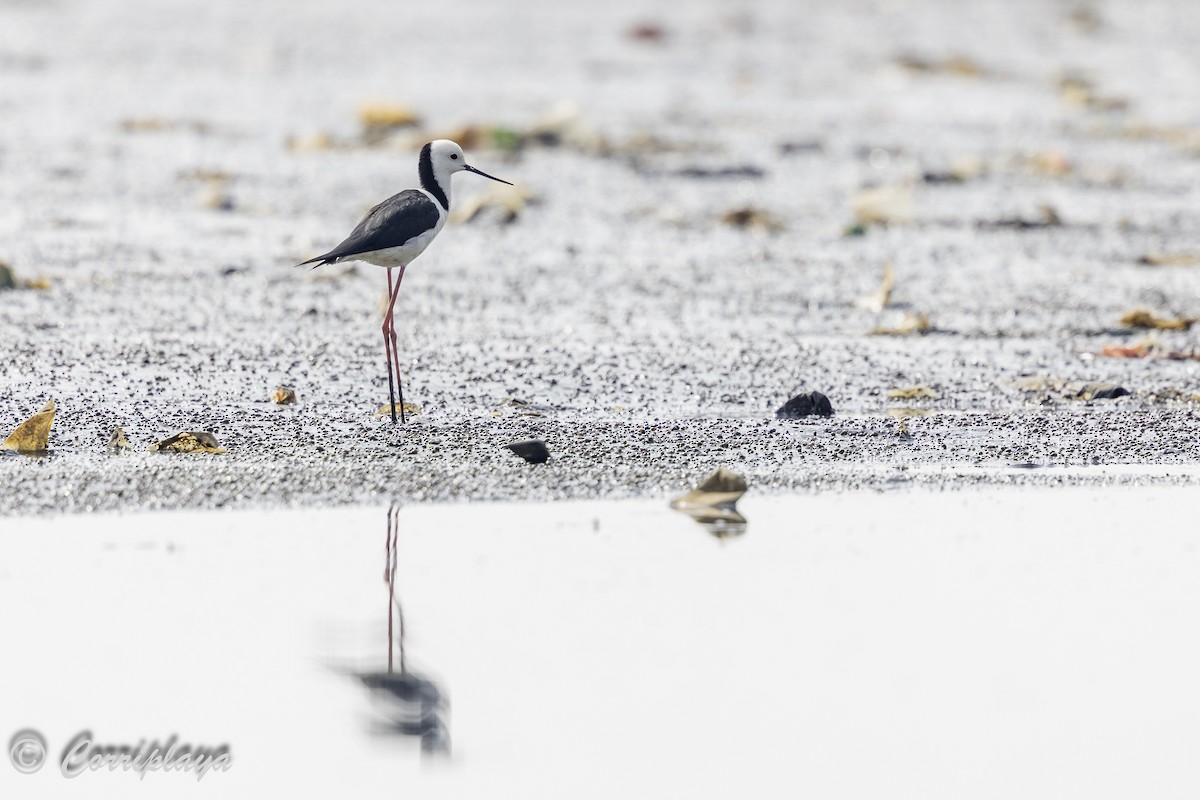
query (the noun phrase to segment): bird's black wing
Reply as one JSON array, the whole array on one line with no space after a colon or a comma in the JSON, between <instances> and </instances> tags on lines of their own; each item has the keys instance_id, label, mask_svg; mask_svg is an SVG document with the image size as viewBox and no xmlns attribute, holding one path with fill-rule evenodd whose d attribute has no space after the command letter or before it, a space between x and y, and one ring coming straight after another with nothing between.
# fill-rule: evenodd
<instances>
[{"instance_id":1,"label":"bird's black wing","mask_svg":"<svg viewBox=\"0 0 1200 800\"><path fill-rule=\"evenodd\" d=\"M329 252L304 262L298 266L314 263L318 266L363 253L400 246L437 224L439 217L438 209L428 196L419 190L409 189L395 195L373 207L347 238Z\"/></svg>"}]
</instances>

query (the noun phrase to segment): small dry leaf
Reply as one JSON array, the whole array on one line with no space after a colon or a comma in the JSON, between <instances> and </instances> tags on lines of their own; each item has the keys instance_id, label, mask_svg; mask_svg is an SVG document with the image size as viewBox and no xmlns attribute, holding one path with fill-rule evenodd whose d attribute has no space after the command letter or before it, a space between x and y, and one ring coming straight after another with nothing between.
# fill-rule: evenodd
<instances>
[{"instance_id":1,"label":"small dry leaf","mask_svg":"<svg viewBox=\"0 0 1200 800\"><path fill-rule=\"evenodd\" d=\"M753 229L771 232L778 232L784 230L786 226L778 218L766 211L752 206L748 206L730 210L720 216L720 221L724 224L745 229Z\"/></svg>"},{"instance_id":2,"label":"small dry leaf","mask_svg":"<svg viewBox=\"0 0 1200 800\"><path fill-rule=\"evenodd\" d=\"M894 266L890 259L884 262L882 283L878 291L858 301L859 307L874 311L881 311L889 305L891 296L895 286Z\"/></svg>"},{"instance_id":3,"label":"small dry leaf","mask_svg":"<svg viewBox=\"0 0 1200 800\"><path fill-rule=\"evenodd\" d=\"M731 508L746 491L748 487L744 477L722 467L716 470L691 491L672 500L671 507L680 510L689 508L723 506Z\"/></svg>"},{"instance_id":4,"label":"small dry leaf","mask_svg":"<svg viewBox=\"0 0 1200 800\"><path fill-rule=\"evenodd\" d=\"M965 77L978 77L983 74L983 69L974 61L968 57L961 55L953 56L943 59L932 59L915 55L902 55L895 60L896 64L905 70L916 73L955 75Z\"/></svg>"},{"instance_id":5,"label":"small dry leaf","mask_svg":"<svg viewBox=\"0 0 1200 800\"><path fill-rule=\"evenodd\" d=\"M236 203L231 194L226 191L223 183L214 181L205 186L198 194L198 201L200 206L208 210L231 211L235 209Z\"/></svg>"},{"instance_id":6,"label":"small dry leaf","mask_svg":"<svg viewBox=\"0 0 1200 800\"><path fill-rule=\"evenodd\" d=\"M501 184L491 184L488 188L472 197L460 206L453 217L456 222L466 222L473 221L485 210L496 209L501 213L500 221L505 224L515 221L526 205L534 202L533 194L526 188L519 186L509 186Z\"/></svg>"},{"instance_id":7,"label":"small dry leaf","mask_svg":"<svg viewBox=\"0 0 1200 800\"><path fill-rule=\"evenodd\" d=\"M1106 357L1129 358L1141 358L1148 357L1152 351L1152 347L1142 344L1133 346L1124 346L1112 345L1106 346L1099 351L1098 355Z\"/></svg>"},{"instance_id":8,"label":"small dry leaf","mask_svg":"<svg viewBox=\"0 0 1200 800\"><path fill-rule=\"evenodd\" d=\"M1165 349L1156 342L1151 340L1130 346L1112 345L1103 348L1096 354L1103 357L1124 358L1149 358L1165 360L1200 360L1200 352L1193 350L1183 351Z\"/></svg>"},{"instance_id":9,"label":"small dry leaf","mask_svg":"<svg viewBox=\"0 0 1200 800\"><path fill-rule=\"evenodd\" d=\"M888 327L878 326L871 331L871 335L880 335L903 336L914 334L924 334L933 330L933 326L928 315L924 312L908 313L897 327Z\"/></svg>"},{"instance_id":10,"label":"small dry leaf","mask_svg":"<svg viewBox=\"0 0 1200 800\"><path fill-rule=\"evenodd\" d=\"M1084 385L1072 398L1081 400L1112 399L1130 395L1130 390L1115 384L1095 382Z\"/></svg>"},{"instance_id":11,"label":"small dry leaf","mask_svg":"<svg viewBox=\"0 0 1200 800\"><path fill-rule=\"evenodd\" d=\"M410 108L404 105L383 103L370 103L359 107L358 114L360 123L364 128L387 129L420 125L420 117Z\"/></svg>"},{"instance_id":12,"label":"small dry leaf","mask_svg":"<svg viewBox=\"0 0 1200 800\"><path fill-rule=\"evenodd\" d=\"M116 427L113 432L108 443L108 450L115 452L121 452L131 449L131 444L122 428Z\"/></svg>"},{"instance_id":13,"label":"small dry leaf","mask_svg":"<svg viewBox=\"0 0 1200 800\"><path fill-rule=\"evenodd\" d=\"M17 282L14 270L10 265L0 260L0 290L17 288Z\"/></svg>"},{"instance_id":14,"label":"small dry leaf","mask_svg":"<svg viewBox=\"0 0 1200 800\"><path fill-rule=\"evenodd\" d=\"M627 34L629 38L635 41L657 43L663 41L667 35L666 29L661 24L650 22L645 22L636 25L629 29Z\"/></svg>"},{"instance_id":15,"label":"small dry leaf","mask_svg":"<svg viewBox=\"0 0 1200 800\"><path fill-rule=\"evenodd\" d=\"M466 151L474 150L493 140L495 128L491 126L471 124L452 129L444 130L437 133L423 134L420 138L427 140L442 138L449 139L457 143Z\"/></svg>"},{"instance_id":16,"label":"small dry leaf","mask_svg":"<svg viewBox=\"0 0 1200 800\"><path fill-rule=\"evenodd\" d=\"M1038 153L1028 158L1026 162L1027 168L1035 173L1051 177L1060 178L1070 174L1072 166L1069 160L1063 153L1055 151Z\"/></svg>"},{"instance_id":17,"label":"small dry leaf","mask_svg":"<svg viewBox=\"0 0 1200 800\"><path fill-rule=\"evenodd\" d=\"M951 166L951 172L959 181L964 182L978 178L987 173L988 169L988 163L983 157L972 155L961 155L953 158Z\"/></svg>"},{"instance_id":18,"label":"small dry leaf","mask_svg":"<svg viewBox=\"0 0 1200 800\"><path fill-rule=\"evenodd\" d=\"M1191 403L1200 403L1200 392L1189 391L1168 387L1152 393L1152 399L1158 401Z\"/></svg>"},{"instance_id":19,"label":"small dry leaf","mask_svg":"<svg viewBox=\"0 0 1200 800\"><path fill-rule=\"evenodd\" d=\"M292 136L286 140L286 148L293 153L329 150L339 146L328 132L317 132Z\"/></svg>"},{"instance_id":20,"label":"small dry leaf","mask_svg":"<svg viewBox=\"0 0 1200 800\"><path fill-rule=\"evenodd\" d=\"M1067 74L1060 78L1058 83L1061 97L1064 102L1074 107L1100 111L1122 111L1128 108L1129 102L1123 98L1102 95L1098 93L1092 81L1085 77L1075 74Z\"/></svg>"},{"instance_id":21,"label":"small dry leaf","mask_svg":"<svg viewBox=\"0 0 1200 800\"><path fill-rule=\"evenodd\" d=\"M497 404L496 409L489 413L494 417L524 416L529 417L545 417L545 407L532 405L528 402L517 398L506 398Z\"/></svg>"},{"instance_id":22,"label":"small dry leaf","mask_svg":"<svg viewBox=\"0 0 1200 800\"><path fill-rule=\"evenodd\" d=\"M203 120L193 119L167 119L156 117L143 117L141 118L129 118L122 120L119 124L120 130L127 133L163 132L167 131L184 130L201 135L206 135L212 132L212 126Z\"/></svg>"},{"instance_id":23,"label":"small dry leaf","mask_svg":"<svg viewBox=\"0 0 1200 800\"><path fill-rule=\"evenodd\" d=\"M293 404L298 402L297 396L295 390L289 386L281 385L276 387L271 396L271 402L282 405Z\"/></svg>"},{"instance_id":24,"label":"small dry leaf","mask_svg":"<svg viewBox=\"0 0 1200 800\"><path fill-rule=\"evenodd\" d=\"M1162 318L1145 309L1137 309L1124 314L1120 319L1118 323L1128 328L1143 329L1188 330L1198 319L1194 318L1187 318L1181 317L1173 319Z\"/></svg>"},{"instance_id":25,"label":"small dry leaf","mask_svg":"<svg viewBox=\"0 0 1200 800\"><path fill-rule=\"evenodd\" d=\"M168 130L172 124L163 119L154 117L144 117L142 118L128 118L120 121L119 126L122 131L127 132L152 132Z\"/></svg>"},{"instance_id":26,"label":"small dry leaf","mask_svg":"<svg viewBox=\"0 0 1200 800\"><path fill-rule=\"evenodd\" d=\"M852 210L858 222L864 225L894 223L910 223L915 217L915 209L912 185L892 185L876 187L862 190L852 199Z\"/></svg>"},{"instance_id":27,"label":"small dry leaf","mask_svg":"<svg viewBox=\"0 0 1200 800\"><path fill-rule=\"evenodd\" d=\"M923 173L922 182L931 184L962 183L978 178L987 173L988 169L988 162L980 156L961 155L954 158L949 169L943 171L931 170Z\"/></svg>"},{"instance_id":28,"label":"small dry leaf","mask_svg":"<svg viewBox=\"0 0 1200 800\"><path fill-rule=\"evenodd\" d=\"M1083 33L1093 33L1103 26L1103 19L1094 7L1084 5L1080 5L1069 11L1065 16L1065 20Z\"/></svg>"},{"instance_id":29,"label":"small dry leaf","mask_svg":"<svg viewBox=\"0 0 1200 800\"><path fill-rule=\"evenodd\" d=\"M930 387L923 385L918 385L914 386L894 388L887 390L887 397L894 400L905 399L939 399L940 395Z\"/></svg>"},{"instance_id":30,"label":"small dry leaf","mask_svg":"<svg viewBox=\"0 0 1200 800\"><path fill-rule=\"evenodd\" d=\"M1153 266L1200 266L1200 254L1192 253L1172 253L1151 252L1139 258L1138 263Z\"/></svg>"},{"instance_id":31,"label":"small dry leaf","mask_svg":"<svg viewBox=\"0 0 1200 800\"><path fill-rule=\"evenodd\" d=\"M381 419L390 416L394 407L398 417L401 411L401 404L390 405L380 406L375 413L376 419ZM421 413L421 409L413 404L405 402L402 406L405 415L415 415Z\"/></svg>"},{"instance_id":32,"label":"small dry leaf","mask_svg":"<svg viewBox=\"0 0 1200 800\"><path fill-rule=\"evenodd\" d=\"M410 109L402 105L384 104L371 104L359 108L359 120L362 126L362 142L369 146L377 145L387 141L392 134L399 129L416 127L420 121L418 116Z\"/></svg>"},{"instance_id":33,"label":"small dry leaf","mask_svg":"<svg viewBox=\"0 0 1200 800\"><path fill-rule=\"evenodd\" d=\"M36 278L23 279L21 284L24 288L34 290L49 290L53 287L51 282L47 277L40 276Z\"/></svg>"},{"instance_id":34,"label":"small dry leaf","mask_svg":"<svg viewBox=\"0 0 1200 800\"><path fill-rule=\"evenodd\" d=\"M1091 81L1079 75L1068 74L1061 77L1058 82L1061 99L1069 105L1080 107L1087 106L1094 92L1094 87Z\"/></svg>"},{"instance_id":35,"label":"small dry leaf","mask_svg":"<svg viewBox=\"0 0 1200 800\"><path fill-rule=\"evenodd\" d=\"M21 453L45 453L48 449L48 438L56 411L55 403L50 400L42 410L20 424L0 445L0 450L9 450Z\"/></svg>"},{"instance_id":36,"label":"small dry leaf","mask_svg":"<svg viewBox=\"0 0 1200 800\"><path fill-rule=\"evenodd\" d=\"M1046 228L1059 227L1063 224L1062 218L1054 206L1047 204L1042 204L1038 206L1039 217L1035 219L1029 219L1025 217L1006 217L995 220L980 221L976 225L981 228L1010 228L1020 230L1042 229Z\"/></svg>"},{"instance_id":37,"label":"small dry leaf","mask_svg":"<svg viewBox=\"0 0 1200 800\"><path fill-rule=\"evenodd\" d=\"M227 452L212 433L201 431L190 431L176 434L148 447L150 451L181 453L206 453L221 454Z\"/></svg>"}]
</instances>

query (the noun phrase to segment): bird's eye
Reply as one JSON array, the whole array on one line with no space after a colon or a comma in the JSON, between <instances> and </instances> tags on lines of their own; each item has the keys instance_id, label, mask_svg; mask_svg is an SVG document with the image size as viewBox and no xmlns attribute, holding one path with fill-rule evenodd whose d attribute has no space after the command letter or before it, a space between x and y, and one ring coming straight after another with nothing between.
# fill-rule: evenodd
<instances>
[{"instance_id":1,"label":"bird's eye","mask_svg":"<svg viewBox=\"0 0 1200 800\"><path fill-rule=\"evenodd\" d=\"M458 159L458 155L456 154L451 154L450 157L452 160L456 160Z\"/></svg>"}]
</instances>

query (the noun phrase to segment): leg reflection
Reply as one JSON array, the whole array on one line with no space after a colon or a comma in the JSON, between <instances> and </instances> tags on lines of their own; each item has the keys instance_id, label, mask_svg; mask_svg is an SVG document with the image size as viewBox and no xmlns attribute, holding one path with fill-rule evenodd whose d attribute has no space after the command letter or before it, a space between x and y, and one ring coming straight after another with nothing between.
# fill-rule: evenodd
<instances>
[{"instance_id":1,"label":"leg reflection","mask_svg":"<svg viewBox=\"0 0 1200 800\"><path fill-rule=\"evenodd\" d=\"M396 594L397 542L400 504L394 503L388 508L384 579L388 586L387 672L356 673L359 680L370 690L374 706L382 718L374 721L370 732L381 735L415 736L420 738L422 752L430 753L449 753L450 742L446 720L447 704L441 691L435 683L408 670L404 641L404 622L401 604ZM394 669L394 655L399 652L399 672Z\"/></svg>"}]
</instances>

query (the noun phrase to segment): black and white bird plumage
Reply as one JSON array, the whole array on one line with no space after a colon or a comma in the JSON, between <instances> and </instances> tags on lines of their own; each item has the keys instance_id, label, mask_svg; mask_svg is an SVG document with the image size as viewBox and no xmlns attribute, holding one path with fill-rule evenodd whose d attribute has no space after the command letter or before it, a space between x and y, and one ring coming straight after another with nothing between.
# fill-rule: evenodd
<instances>
[{"instance_id":1,"label":"black and white bird plumage","mask_svg":"<svg viewBox=\"0 0 1200 800\"><path fill-rule=\"evenodd\" d=\"M424 250L444 225L447 213L422 190L408 189L393 196L373 207L345 240L328 252L302 264L320 266L346 260L360 260L380 266L395 267L409 263Z\"/></svg>"},{"instance_id":2,"label":"black and white bird plumage","mask_svg":"<svg viewBox=\"0 0 1200 800\"><path fill-rule=\"evenodd\" d=\"M387 268L389 302L383 325L388 367L392 421L396 422L396 401L392 389L393 371L399 386L399 370L393 321L395 304L406 267L425 250L445 225L450 209L451 176L456 172L469 171L498 182L509 183L468 165L462 150L455 142L442 139L423 145L418 161L419 188L404 190L373 207L345 240L328 252L303 262L299 266L312 264L313 268L354 259ZM400 395L400 415L404 419L402 385ZM393 285L392 271L397 268L399 273Z\"/></svg>"},{"instance_id":3,"label":"black and white bird plumage","mask_svg":"<svg viewBox=\"0 0 1200 800\"><path fill-rule=\"evenodd\" d=\"M405 266L423 252L445 225L450 205L450 177L455 171L470 171L499 182L508 183L469 166L460 147L450 140L436 140L423 146L418 161L418 174L421 188L402 191L372 208L345 240L328 252L302 263L317 266L351 260L358 260L389 268Z\"/></svg>"}]
</instances>

